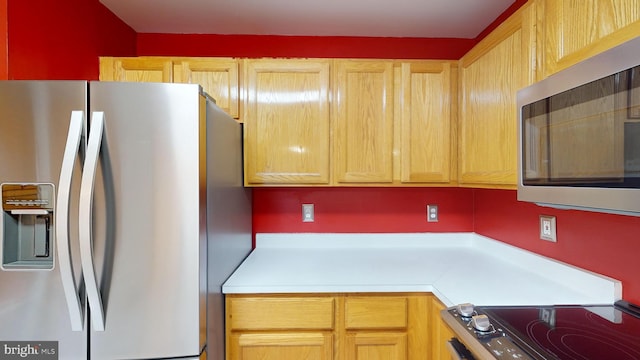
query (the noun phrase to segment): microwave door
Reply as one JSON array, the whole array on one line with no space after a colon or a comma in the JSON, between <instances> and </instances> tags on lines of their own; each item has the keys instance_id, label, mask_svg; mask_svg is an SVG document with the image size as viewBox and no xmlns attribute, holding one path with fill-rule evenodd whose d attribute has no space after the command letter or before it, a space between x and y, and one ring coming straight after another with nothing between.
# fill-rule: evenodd
<instances>
[{"instance_id":1,"label":"microwave door","mask_svg":"<svg viewBox=\"0 0 640 360\"><path fill-rule=\"evenodd\" d=\"M585 183L612 182L623 180L624 174L623 137L624 129L622 125L627 112L620 111L626 98L620 95L620 82L619 75L612 75L553 96L548 99L548 163L549 177L552 181Z\"/></svg>"},{"instance_id":2,"label":"microwave door","mask_svg":"<svg viewBox=\"0 0 640 360\"><path fill-rule=\"evenodd\" d=\"M522 125L523 156L521 160L523 164L523 176L525 182L534 182L539 183L548 181L549 177L549 157L548 153L549 129L548 102L546 99L524 107L522 111L523 120Z\"/></svg>"},{"instance_id":3,"label":"microwave door","mask_svg":"<svg viewBox=\"0 0 640 360\"><path fill-rule=\"evenodd\" d=\"M526 106L522 110L524 151L522 160L525 164L522 174L526 183L584 186L601 183L623 182L625 174L625 106L626 96L620 95L621 75L612 76L548 97Z\"/></svg>"}]
</instances>

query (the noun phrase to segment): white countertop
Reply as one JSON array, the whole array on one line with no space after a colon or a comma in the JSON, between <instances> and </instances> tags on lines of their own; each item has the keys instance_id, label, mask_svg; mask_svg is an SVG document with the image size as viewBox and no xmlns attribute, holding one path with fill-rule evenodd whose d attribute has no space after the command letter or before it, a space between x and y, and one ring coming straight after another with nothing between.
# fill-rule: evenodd
<instances>
[{"instance_id":1,"label":"white countertop","mask_svg":"<svg viewBox=\"0 0 640 360\"><path fill-rule=\"evenodd\" d=\"M566 264L472 233L353 234L298 233L294 234L257 234L255 249L227 281L223 286L223 294L302 293L389 292L432 292L447 306L468 302L478 305L610 304L621 298L622 288L620 281Z\"/></svg>"}]
</instances>

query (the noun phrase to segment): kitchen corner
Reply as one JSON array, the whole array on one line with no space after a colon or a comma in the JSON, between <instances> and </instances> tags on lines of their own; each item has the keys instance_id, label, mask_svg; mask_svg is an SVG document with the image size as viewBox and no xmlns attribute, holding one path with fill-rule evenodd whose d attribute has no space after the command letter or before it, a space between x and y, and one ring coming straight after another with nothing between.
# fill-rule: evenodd
<instances>
[{"instance_id":1,"label":"kitchen corner","mask_svg":"<svg viewBox=\"0 0 640 360\"><path fill-rule=\"evenodd\" d=\"M622 285L620 281L547 258L474 233L463 233L341 234L321 233L295 233L256 234L256 248L223 285L223 294L350 293L367 292L371 293L418 292L432 293L446 306L469 302L479 305L578 304L609 304L622 298Z\"/></svg>"}]
</instances>

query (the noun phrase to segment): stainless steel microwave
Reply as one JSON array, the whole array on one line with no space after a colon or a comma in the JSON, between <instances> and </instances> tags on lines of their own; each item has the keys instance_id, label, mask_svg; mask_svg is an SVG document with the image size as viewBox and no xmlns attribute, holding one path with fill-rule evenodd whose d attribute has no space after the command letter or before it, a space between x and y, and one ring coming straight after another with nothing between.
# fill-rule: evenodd
<instances>
[{"instance_id":1,"label":"stainless steel microwave","mask_svg":"<svg viewBox=\"0 0 640 360\"><path fill-rule=\"evenodd\" d=\"M625 214L640 216L640 36L575 65L517 92L518 124L518 200L532 202L545 206Z\"/></svg>"}]
</instances>

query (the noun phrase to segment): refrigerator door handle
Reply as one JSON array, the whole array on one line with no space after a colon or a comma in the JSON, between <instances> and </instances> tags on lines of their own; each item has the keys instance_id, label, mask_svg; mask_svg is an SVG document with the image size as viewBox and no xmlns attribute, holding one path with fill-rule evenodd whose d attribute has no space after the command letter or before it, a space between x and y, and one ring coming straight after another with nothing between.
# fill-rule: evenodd
<instances>
[{"instance_id":1,"label":"refrigerator door handle","mask_svg":"<svg viewBox=\"0 0 640 360\"><path fill-rule=\"evenodd\" d=\"M91 130L89 134L86 155L81 183L79 209L79 227L80 249L82 268L84 275L87 297L91 311L91 318L93 325L94 331L104 331L105 327L105 320L102 301L98 286L94 265L94 261L92 247L92 210L93 196L97 166L102 142L104 126L104 112L93 112L91 118Z\"/></svg>"},{"instance_id":2,"label":"refrigerator door handle","mask_svg":"<svg viewBox=\"0 0 640 360\"><path fill-rule=\"evenodd\" d=\"M71 323L72 331L83 331L84 317L73 270L70 245L69 232L69 208L71 187L74 165L79 153L79 147L82 136L84 113L81 111L72 111L70 121L69 129L63 157L59 181L57 198L56 203L56 222L57 226L55 227L57 242L58 255L61 278Z\"/></svg>"}]
</instances>

